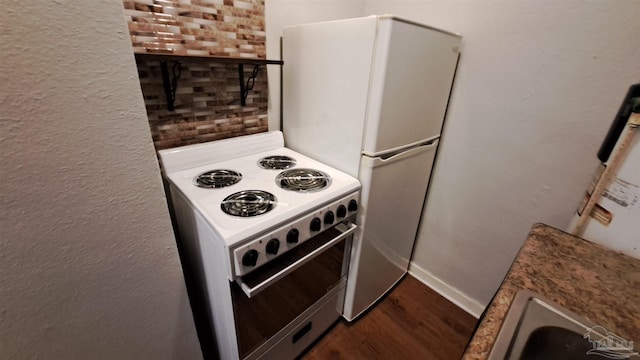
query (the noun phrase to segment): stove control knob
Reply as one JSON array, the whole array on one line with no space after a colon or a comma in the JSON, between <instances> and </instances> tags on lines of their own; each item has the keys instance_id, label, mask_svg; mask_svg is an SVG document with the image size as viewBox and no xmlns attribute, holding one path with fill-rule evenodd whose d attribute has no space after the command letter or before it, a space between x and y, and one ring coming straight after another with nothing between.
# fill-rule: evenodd
<instances>
[{"instance_id":1,"label":"stove control knob","mask_svg":"<svg viewBox=\"0 0 640 360\"><path fill-rule=\"evenodd\" d=\"M331 211L329 211L325 214L324 219L324 223L328 225L334 224L333 223L335 219L334 213Z\"/></svg>"},{"instance_id":2,"label":"stove control knob","mask_svg":"<svg viewBox=\"0 0 640 360\"><path fill-rule=\"evenodd\" d=\"M251 267L255 266L257 262L259 254L257 250L256 250L250 249L252 250L248 250L243 256L242 259L242 263L244 266Z\"/></svg>"},{"instance_id":3,"label":"stove control knob","mask_svg":"<svg viewBox=\"0 0 640 360\"><path fill-rule=\"evenodd\" d=\"M266 252L270 254L275 255L278 253L279 247L279 241L277 238L273 238L269 240L266 245Z\"/></svg>"},{"instance_id":4,"label":"stove control knob","mask_svg":"<svg viewBox=\"0 0 640 360\"><path fill-rule=\"evenodd\" d=\"M310 225L310 230L315 232L320 231L321 227L321 220L318 218L316 217L312 219Z\"/></svg>"},{"instance_id":5,"label":"stove control knob","mask_svg":"<svg viewBox=\"0 0 640 360\"><path fill-rule=\"evenodd\" d=\"M340 205L337 209L336 214L338 218L344 218L346 215L347 210L345 206L344 205Z\"/></svg>"},{"instance_id":6,"label":"stove control knob","mask_svg":"<svg viewBox=\"0 0 640 360\"><path fill-rule=\"evenodd\" d=\"M356 200L354 199L353 199L349 201L348 206L348 210L351 212L357 211L358 209L358 204Z\"/></svg>"},{"instance_id":7,"label":"stove control knob","mask_svg":"<svg viewBox=\"0 0 640 360\"><path fill-rule=\"evenodd\" d=\"M291 243L291 244L299 242L298 241L299 232L296 228L292 229L287 233L286 239L287 243Z\"/></svg>"}]
</instances>

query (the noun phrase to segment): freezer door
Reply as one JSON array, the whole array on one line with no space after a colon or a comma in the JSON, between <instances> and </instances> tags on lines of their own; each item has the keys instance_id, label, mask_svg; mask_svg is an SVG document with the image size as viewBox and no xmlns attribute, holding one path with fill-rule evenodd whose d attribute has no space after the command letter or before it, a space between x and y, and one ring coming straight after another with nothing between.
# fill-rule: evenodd
<instances>
[{"instance_id":1,"label":"freezer door","mask_svg":"<svg viewBox=\"0 0 640 360\"><path fill-rule=\"evenodd\" d=\"M407 271L418 227L424 199L438 142L436 139L430 144L420 146L385 159L363 156L360 167L362 187L358 222L361 230L356 232L353 243L345 302L344 317L350 322L387 292Z\"/></svg>"},{"instance_id":2,"label":"freezer door","mask_svg":"<svg viewBox=\"0 0 640 360\"><path fill-rule=\"evenodd\" d=\"M376 156L436 137L440 135L457 64L458 52L461 41L459 36L395 19L388 17L384 17L379 20L374 60L363 145L363 153L370 156Z\"/></svg>"}]
</instances>

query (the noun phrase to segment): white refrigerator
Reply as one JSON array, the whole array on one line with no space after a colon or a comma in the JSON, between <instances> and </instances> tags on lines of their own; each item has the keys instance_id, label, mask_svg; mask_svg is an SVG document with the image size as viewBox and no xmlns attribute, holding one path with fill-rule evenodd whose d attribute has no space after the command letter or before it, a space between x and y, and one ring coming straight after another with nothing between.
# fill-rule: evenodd
<instances>
[{"instance_id":1,"label":"white refrigerator","mask_svg":"<svg viewBox=\"0 0 640 360\"><path fill-rule=\"evenodd\" d=\"M355 319L393 287L407 272L458 61L461 36L456 34L388 15L383 15L285 27L283 31L283 128L286 146L357 177L362 184L358 223L360 230L353 242L343 314L348 321Z\"/></svg>"}]
</instances>

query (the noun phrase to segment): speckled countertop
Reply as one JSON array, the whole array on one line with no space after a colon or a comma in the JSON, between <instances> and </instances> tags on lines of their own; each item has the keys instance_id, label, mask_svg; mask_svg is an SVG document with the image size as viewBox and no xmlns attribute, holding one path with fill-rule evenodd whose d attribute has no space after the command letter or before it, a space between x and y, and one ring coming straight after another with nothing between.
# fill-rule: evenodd
<instances>
[{"instance_id":1,"label":"speckled countertop","mask_svg":"<svg viewBox=\"0 0 640 360\"><path fill-rule=\"evenodd\" d=\"M618 253L543 224L535 224L479 325L463 356L465 360L487 358L514 296L520 289L529 289L586 318L625 339L640 343L640 260Z\"/></svg>"}]
</instances>

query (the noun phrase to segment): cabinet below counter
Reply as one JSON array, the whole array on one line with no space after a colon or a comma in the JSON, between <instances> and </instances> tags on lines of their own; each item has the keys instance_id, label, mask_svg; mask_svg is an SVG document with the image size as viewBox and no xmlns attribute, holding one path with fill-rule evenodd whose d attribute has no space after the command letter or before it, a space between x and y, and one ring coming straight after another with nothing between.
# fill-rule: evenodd
<instances>
[{"instance_id":1,"label":"cabinet below counter","mask_svg":"<svg viewBox=\"0 0 640 360\"><path fill-rule=\"evenodd\" d=\"M640 260L616 252L543 224L535 224L497 292L484 314L463 356L465 360L487 359L513 299L519 290L527 289L537 293L625 339L640 343Z\"/></svg>"}]
</instances>

